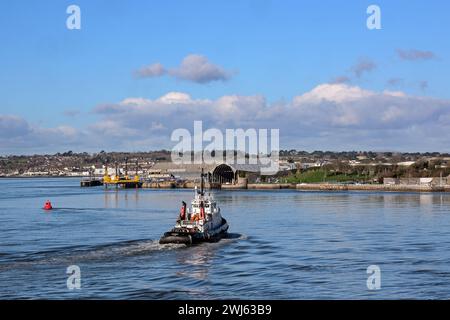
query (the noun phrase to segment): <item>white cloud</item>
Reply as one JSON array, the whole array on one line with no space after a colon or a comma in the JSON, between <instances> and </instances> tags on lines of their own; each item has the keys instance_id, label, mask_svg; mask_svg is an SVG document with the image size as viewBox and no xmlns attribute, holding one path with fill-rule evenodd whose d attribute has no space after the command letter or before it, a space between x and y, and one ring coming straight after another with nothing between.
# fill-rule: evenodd
<instances>
[{"instance_id":1,"label":"white cloud","mask_svg":"<svg viewBox=\"0 0 450 320\"><path fill-rule=\"evenodd\" d=\"M17 116L9 115L0 115L0 141L29 134L31 131L29 124L24 119Z\"/></svg>"},{"instance_id":2,"label":"white cloud","mask_svg":"<svg viewBox=\"0 0 450 320\"><path fill-rule=\"evenodd\" d=\"M26 120L20 117L12 115L0 115L0 154L11 153L30 153L44 150L44 152L49 149L61 147L61 148L82 145L84 134L71 126L62 125L52 128L46 128L30 123Z\"/></svg>"},{"instance_id":3,"label":"white cloud","mask_svg":"<svg viewBox=\"0 0 450 320\"><path fill-rule=\"evenodd\" d=\"M158 63L154 63L154 64L147 66L145 66L139 69L135 72L135 75L140 78L155 77L163 76L167 71L162 64Z\"/></svg>"},{"instance_id":4,"label":"white cloud","mask_svg":"<svg viewBox=\"0 0 450 320\"><path fill-rule=\"evenodd\" d=\"M195 99L185 93L173 92L154 100L138 98L127 99L106 109L102 107L95 109L106 120L116 122L120 128L138 128L135 139L143 138L149 135L154 123L158 123L160 127L159 134L166 137L168 144L171 131L177 128L186 128L192 130L193 120L203 120L205 128L216 127L220 129L231 128L280 128L281 144L299 148L313 144L315 149L329 148L334 145L335 149L349 148L358 146L364 149L388 148L399 149L416 148L417 135L420 131L422 141L428 138L432 140L438 135L442 139L442 133L450 128L450 102L433 98L409 96L401 91L392 91L376 92L344 84L322 84L301 95L294 97L290 102L269 104L263 96L250 96L228 95L214 100L204 99ZM435 145L428 143L421 148L448 149L447 145ZM338 145L330 142L337 139Z\"/></svg>"},{"instance_id":5,"label":"white cloud","mask_svg":"<svg viewBox=\"0 0 450 320\"><path fill-rule=\"evenodd\" d=\"M163 76L167 74L178 79L192 82L202 84L218 81L226 81L230 79L233 73L227 71L223 68L209 61L207 57L199 54L190 54L184 58L178 67L166 69L161 63L155 63L151 65L143 67L136 71L135 70L135 75L140 78L157 77Z\"/></svg>"},{"instance_id":6,"label":"white cloud","mask_svg":"<svg viewBox=\"0 0 450 320\"><path fill-rule=\"evenodd\" d=\"M38 145L44 148L49 145L77 143L80 150L95 150L104 149L129 150L134 147L142 150L171 148L170 135L175 128L185 128L192 132L194 120L203 120L204 129L215 128L223 130L227 128L280 128L280 145L285 148L346 150L353 149L428 151L450 151L450 101L425 97L411 96L399 91L388 91L378 92L344 84L322 84L303 94L293 97L290 101L271 104L263 96L257 95L252 96L228 95L213 99L198 99L181 92L170 92L156 99L150 99L139 97L130 97L117 103L97 106L93 111L99 117L98 121L87 126L85 130L78 130L63 126L47 129L34 127L22 119L9 116L0 117L0 131L2 135L0 142L18 146Z\"/></svg>"},{"instance_id":7,"label":"white cloud","mask_svg":"<svg viewBox=\"0 0 450 320\"><path fill-rule=\"evenodd\" d=\"M229 79L231 75L221 67L216 65L212 63L204 56L196 54L192 54L185 57L178 68L173 69L169 70L169 73L177 78L194 82L199 83L207 83L215 81L225 81Z\"/></svg>"},{"instance_id":8,"label":"white cloud","mask_svg":"<svg viewBox=\"0 0 450 320\"><path fill-rule=\"evenodd\" d=\"M159 98L158 101L162 103L169 104L183 103L188 104L192 102L190 95L186 94L187 93L175 92L170 92L165 95Z\"/></svg>"},{"instance_id":9,"label":"white cloud","mask_svg":"<svg viewBox=\"0 0 450 320\"><path fill-rule=\"evenodd\" d=\"M339 85L322 85L301 96L294 98L292 107L297 110L296 116L305 118L310 120L320 127L347 127L351 129L389 129L396 130L413 126L429 125L434 126L437 118L443 114L450 114L450 102L431 98L409 96L402 92L385 91L380 93L362 89L357 86Z\"/></svg>"},{"instance_id":10,"label":"white cloud","mask_svg":"<svg viewBox=\"0 0 450 320\"><path fill-rule=\"evenodd\" d=\"M369 98L375 94L370 91L362 89L357 86L351 86L343 84L324 84L316 87L312 90L300 96L294 97L294 104L303 104L318 103L326 101L331 102L342 103L346 103L357 100Z\"/></svg>"}]
</instances>

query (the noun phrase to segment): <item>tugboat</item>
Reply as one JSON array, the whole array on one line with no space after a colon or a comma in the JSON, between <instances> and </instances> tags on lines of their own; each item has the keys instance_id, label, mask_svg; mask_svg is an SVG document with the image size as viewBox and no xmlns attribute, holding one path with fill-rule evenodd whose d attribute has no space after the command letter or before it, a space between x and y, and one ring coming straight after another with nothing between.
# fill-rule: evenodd
<instances>
[{"instance_id":1,"label":"tugboat","mask_svg":"<svg viewBox=\"0 0 450 320\"><path fill-rule=\"evenodd\" d=\"M221 216L220 209L214 199L209 195L205 195L204 188L204 176L202 168L201 181L201 185L200 192L195 186L195 196L191 203L191 208L186 209L186 204L183 200L179 216L173 229L165 233L160 239L159 244L181 244L190 245L202 242L217 242L227 234L228 226L227 221Z\"/></svg>"}]
</instances>

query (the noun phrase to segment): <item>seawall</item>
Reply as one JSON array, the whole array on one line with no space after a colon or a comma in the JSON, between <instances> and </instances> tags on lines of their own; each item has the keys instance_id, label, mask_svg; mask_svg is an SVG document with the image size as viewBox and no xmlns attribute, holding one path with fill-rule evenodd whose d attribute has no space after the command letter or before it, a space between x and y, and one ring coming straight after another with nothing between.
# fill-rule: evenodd
<instances>
[{"instance_id":1,"label":"seawall","mask_svg":"<svg viewBox=\"0 0 450 320\"><path fill-rule=\"evenodd\" d=\"M450 185L439 186L421 185L394 185L372 184L363 184L359 185L355 184L331 184L327 183L309 184L270 183L246 184L215 184L210 186L208 183L204 187L208 189L213 188L213 189L232 190L271 190L292 189L302 191L372 191L401 192L450 192ZM193 189L197 184L193 182L188 182L180 183L164 181L165 182L158 182L144 183L142 187L145 188L168 189L176 188Z\"/></svg>"},{"instance_id":2,"label":"seawall","mask_svg":"<svg viewBox=\"0 0 450 320\"><path fill-rule=\"evenodd\" d=\"M304 190L327 191L379 191L402 192L450 192L450 185L442 186L418 185L392 185L374 184L352 185L330 184L297 184L296 187L297 190Z\"/></svg>"}]
</instances>

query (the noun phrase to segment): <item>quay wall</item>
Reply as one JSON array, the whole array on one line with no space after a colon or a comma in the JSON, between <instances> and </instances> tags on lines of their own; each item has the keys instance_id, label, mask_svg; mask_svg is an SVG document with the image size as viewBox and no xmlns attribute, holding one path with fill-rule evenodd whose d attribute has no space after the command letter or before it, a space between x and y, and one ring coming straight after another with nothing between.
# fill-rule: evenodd
<instances>
[{"instance_id":1,"label":"quay wall","mask_svg":"<svg viewBox=\"0 0 450 320\"><path fill-rule=\"evenodd\" d=\"M296 187L297 190L304 190L327 191L380 191L403 192L450 192L450 185L444 186L415 185L389 185L377 184L355 185L324 184L297 184Z\"/></svg>"},{"instance_id":2,"label":"quay wall","mask_svg":"<svg viewBox=\"0 0 450 320\"><path fill-rule=\"evenodd\" d=\"M218 184L210 185L207 183L204 188L209 189L236 190L244 189L253 190L269 190L292 189L302 191L372 191L405 192L450 192L450 185L439 186L427 185L393 185L373 184L353 185L320 183L322 184L286 184L275 183L243 184ZM169 181L164 181L162 182L147 182L143 184L143 188L169 189L180 188L192 189L199 183L191 182L178 183Z\"/></svg>"}]
</instances>

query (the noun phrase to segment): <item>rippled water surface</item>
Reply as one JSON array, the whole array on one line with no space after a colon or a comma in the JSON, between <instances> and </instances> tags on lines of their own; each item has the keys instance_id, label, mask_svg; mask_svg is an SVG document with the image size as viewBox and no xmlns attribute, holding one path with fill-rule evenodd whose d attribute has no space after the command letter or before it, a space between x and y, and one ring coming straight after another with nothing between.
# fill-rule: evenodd
<instances>
[{"instance_id":1,"label":"rippled water surface","mask_svg":"<svg viewBox=\"0 0 450 320\"><path fill-rule=\"evenodd\" d=\"M230 226L230 237L219 242L189 247L158 244L159 235L172 227L182 200L190 200L194 192L187 190L105 190L101 188L79 188L79 179L0 179L0 299L29 298L176 299L347 299L450 298L450 194L347 192L255 191L218 191L214 193ZM81 271L81 290L67 290L66 267L77 264ZM369 291L366 286L368 265L378 265L381 270L381 290ZM48 213L40 209L47 198L52 201L56 209Z\"/></svg>"}]
</instances>

